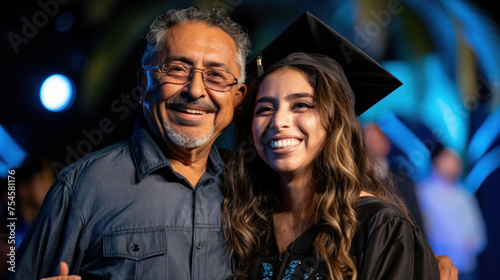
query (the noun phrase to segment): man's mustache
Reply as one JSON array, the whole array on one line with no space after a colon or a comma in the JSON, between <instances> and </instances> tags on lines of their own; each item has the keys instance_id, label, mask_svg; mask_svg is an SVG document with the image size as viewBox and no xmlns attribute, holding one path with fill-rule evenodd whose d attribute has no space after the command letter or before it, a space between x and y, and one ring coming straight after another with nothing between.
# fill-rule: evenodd
<instances>
[{"instance_id":1,"label":"man's mustache","mask_svg":"<svg viewBox=\"0 0 500 280\"><path fill-rule=\"evenodd\" d=\"M181 98L176 97L178 98L173 98L169 99L166 101L166 105L171 106L195 105L196 106L206 110L209 111L217 112L219 110L217 105L213 103L203 100L188 100Z\"/></svg>"}]
</instances>

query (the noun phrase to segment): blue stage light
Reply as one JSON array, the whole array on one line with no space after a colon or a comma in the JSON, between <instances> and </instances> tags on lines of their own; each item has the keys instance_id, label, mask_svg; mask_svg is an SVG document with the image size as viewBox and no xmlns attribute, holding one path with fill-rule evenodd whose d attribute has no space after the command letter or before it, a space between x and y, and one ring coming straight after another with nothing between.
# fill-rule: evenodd
<instances>
[{"instance_id":1,"label":"blue stage light","mask_svg":"<svg viewBox=\"0 0 500 280\"><path fill-rule=\"evenodd\" d=\"M467 152L468 159L471 163L475 163L489 150L491 146L496 140L500 135L500 105L495 110L483 123L477 130L472 137L470 141L469 148Z\"/></svg>"},{"instance_id":2,"label":"blue stage light","mask_svg":"<svg viewBox=\"0 0 500 280\"><path fill-rule=\"evenodd\" d=\"M0 127L0 178L7 178L8 170L15 169L21 166L25 159L27 154L11 135L7 132L1 124Z\"/></svg>"},{"instance_id":3,"label":"blue stage light","mask_svg":"<svg viewBox=\"0 0 500 280\"><path fill-rule=\"evenodd\" d=\"M476 192L488 177L490 175L496 170L500 167L500 147L496 147L481 158L472 169L469 173L464 182L465 187L472 193Z\"/></svg>"},{"instance_id":4,"label":"blue stage light","mask_svg":"<svg viewBox=\"0 0 500 280\"><path fill-rule=\"evenodd\" d=\"M50 111L57 112L64 110L71 106L74 100L74 88L72 83L70 79L63 75L59 74L55 74L50 76L42 83L40 91L40 98L43 105L46 109Z\"/></svg>"},{"instance_id":5,"label":"blue stage light","mask_svg":"<svg viewBox=\"0 0 500 280\"><path fill-rule=\"evenodd\" d=\"M382 130L389 138L394 146L396 146L405 156L412 165L414 169L410 172L408 172L411 178L415 181L419 181L425 178L430 174L432 165L430 152L425 143L409 128L391 112L387 111L379 117L377 123Z\"/></svg>"}]
</instances>

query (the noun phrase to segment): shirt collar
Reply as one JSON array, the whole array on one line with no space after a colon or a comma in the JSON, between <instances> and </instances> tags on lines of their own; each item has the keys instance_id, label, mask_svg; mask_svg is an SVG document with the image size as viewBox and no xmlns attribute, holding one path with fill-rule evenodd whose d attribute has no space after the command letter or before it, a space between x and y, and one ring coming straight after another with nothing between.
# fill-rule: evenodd
<instances>
[{"instance_id":1,"label":"shirt collar","mask_svg":"<svg viewBox=\"0 0 500 280\"><path fill-rule=\"evenodd\" d=\"M169 166L170 168L170 163L147 129L146 130L147 124L140 121L137 121L129 143L132 151L132 156L135 163L139 181L141 181L152 172L158 169ZM212 146L207 163L207 171L214 176L218 175L223 170L223 162L215 146Z\"/></svg>"}]
</instances>

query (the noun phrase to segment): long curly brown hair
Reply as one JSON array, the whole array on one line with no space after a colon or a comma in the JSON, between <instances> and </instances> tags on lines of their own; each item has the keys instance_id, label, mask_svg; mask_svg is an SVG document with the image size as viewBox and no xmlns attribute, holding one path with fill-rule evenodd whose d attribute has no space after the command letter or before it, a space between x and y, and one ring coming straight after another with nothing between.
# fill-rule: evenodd
<instances>
[{"instance_id":1,"label":"long curly brown hair","mask_svg":"<svg viewBox=\"0 0 500 280\"><path fill-rule=\"evenodd\" d=\"M354 206L362 191L370 193L379 198L394 204L411 220L402 200L396 195L394 189L388 186L377 177L374 170L374 161L370 157L365 146L362 127L342 86L326 73L312 66L300 65L286 66L304 72L310 84L315 90L315 103L327 132L326 141L313 165L313 174L315 189L317 193L315 202L316 212L315 220L321 229L314 243L320 264L331 279L357 279L357 273L355 265L349 254L351 243L357 228L357 220ZM249 84L249 92L245 102L237 112L235 120L238 133L235 146L226 165L225 179L226 185L224 191L226 197L222 208L223 214L224 234L236 263L235 279L246 279L253 263L259 257L259 253L270 244L273 234L273 214L280 206L280 190L279 175L269 167L259 158L253 145L253 139L251 135L251 125L256 94L263 79L278 68L267 72Z\"/></svg>"}]
</instances>

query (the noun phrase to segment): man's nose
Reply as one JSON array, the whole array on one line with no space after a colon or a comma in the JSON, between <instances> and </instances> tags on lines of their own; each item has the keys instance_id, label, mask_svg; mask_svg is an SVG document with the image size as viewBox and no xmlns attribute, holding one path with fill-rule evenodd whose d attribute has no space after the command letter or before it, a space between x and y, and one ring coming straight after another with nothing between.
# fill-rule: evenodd
<instances>
[{"instance_id":1,"label":"man's nose","mask_svg":"<svg viewBox=\"0 0 500 280\"><path fill-rule=\"evenodd\" d=\"M197 69L193 69L193 73L191 78L186 85L186 91L190 96L193 100L197 100L206 95L206 89L203 81L202 72L201 72Z\"/></svg>"}]
</instances>

